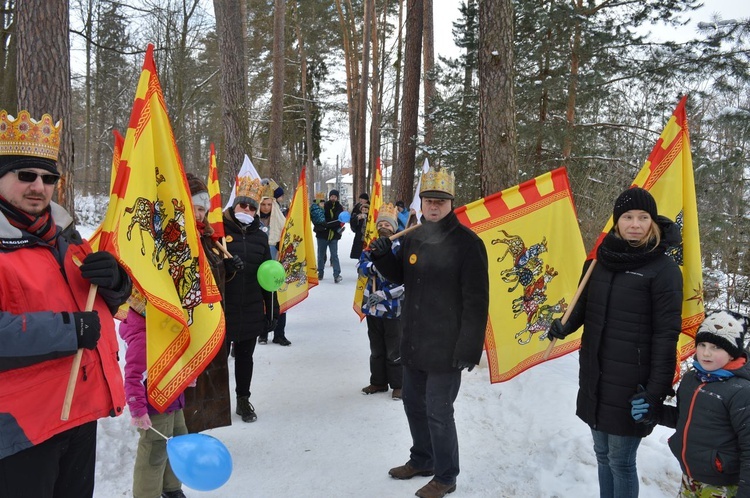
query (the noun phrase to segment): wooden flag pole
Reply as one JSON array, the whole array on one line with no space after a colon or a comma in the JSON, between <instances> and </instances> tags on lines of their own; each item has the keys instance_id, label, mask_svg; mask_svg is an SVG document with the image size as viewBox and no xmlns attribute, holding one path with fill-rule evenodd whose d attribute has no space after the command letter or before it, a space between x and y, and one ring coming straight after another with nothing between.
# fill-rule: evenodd
<instances>
[{"instance_id":1,"label":"wooden flag pole","mask_svg":"<svg viewBox=\"0 0 750 498\"><path fill-rule=\"evenodd\" d=\"M421 226L419 223L418 225L414 225L403 230L389 237L391 241L395 240L416 229L420 227Z\"/></svg>"},{"instance_id":2,"label":"wooden flag pole","mask_svg":"<svg viewBox=\"0 0 750 498\"><path fill-rule=\"evenodd\" d=\"M82 358L83 349L79 348L75 355L71 369L65 396L61 414L61 420L67 421L69 417L73 397L77 381L77 378ZM98 286L93 283L90 287L85 309L88 312L92 311L97 291Z\"/></svg>"},{"instance_id":3,"label":"wooden flag pole","mask_svg":"<svg viewBox=\"0 0 750 498\"><path fill-rule=\"evenodd\" d=\"M222 242L215 241L216 246L221 250L225 257L225 259L227 258L231 259L233 256L228 251L224 242L224 240L222 237Z\"/></svg>"},{"instance_id":4,"label":"wooden flag pole","mask_svg":"<svg viewBox=\"0 0 750 498\"><path fill-rule=\"evenodd\" d=\"M561 319L561 323L564 325L568 320L590 277L597 261L594 258L583 277L566 311ZM557 338L553 338L544 353L542 358L545 362L549 357L555 346L558 339Z\"/></svg>"}]
</instances>

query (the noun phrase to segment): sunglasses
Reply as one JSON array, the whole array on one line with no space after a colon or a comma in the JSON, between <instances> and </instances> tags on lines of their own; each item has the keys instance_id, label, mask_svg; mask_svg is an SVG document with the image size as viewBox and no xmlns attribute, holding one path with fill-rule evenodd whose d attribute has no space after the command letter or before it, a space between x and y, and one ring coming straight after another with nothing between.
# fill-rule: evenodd
<instances>
[{"instance_id":1,"label":"sunglasses","mask_svg":"<svg viewBox=\"0 0 750 498\"><path fill-rule=\"evenodd\" d=\"M241 209L256 210L258 209L254 206L248 203L241 203L243 202L239 203L238 204Z\"/></svg>"},{"instance_id":2,"label":"sunglasses","mask_svg":"<svg viewBox=\"0 0 750 498\"><path fill-rule=\"evenodd\" d=\"M18 180L25 183L32 183L36 181L37 177L41 177L43 184L48 185L55 185L58 181L60 179L60 175L50 174L39 174L35 172L23 170L16 170L12 171L17 175Z\"/></svg>"}]
</instances>

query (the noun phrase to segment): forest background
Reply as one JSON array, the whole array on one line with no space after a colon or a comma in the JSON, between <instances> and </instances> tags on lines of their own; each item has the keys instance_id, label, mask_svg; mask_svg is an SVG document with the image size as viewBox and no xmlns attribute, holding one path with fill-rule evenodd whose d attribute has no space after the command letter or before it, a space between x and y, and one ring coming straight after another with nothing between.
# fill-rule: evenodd
<instances>
[{"instance_id":1,"label":"forest background","mask_svg":"<svg viewBox=\"0 0 750 498\"><path fill-rule=\"evenodd\" d=\"M590 246L611 211L611 200L633 180L682 94L687 94L704 264L706 300L722 296L721 306L737 308L750 301L750 209L748 150L750 141L750 17L715 16L687 32L685 27L702 3L692 0L461 0L301 0L0 0L0 107L12 114L27 108L35 118L46 112L65 123L60 163L64 176L57 200L85 222L94 224L102 217L107 201L80 204L97 207L94 212L76 211L76 198L108 195L114 130L126 130L147 42L153 43L160 81L185 170L206 176L210 143L216 143L223 195L227 196L246 153L262 175L272 177L290 192L304 166L313 187L351 167L355 192L366 191L375 160L392 167L385 200L412 199L416 172L424 159L456 173L457 206L498 191L563 165L568 168L585 243ZM442 16L447 8L459 10L451 33L434 31L435 9ZM435 39L455 41L457 57L435 57ZM323 152L323 145L344 142L345 149Z\"/></svg>"}]
</instances>

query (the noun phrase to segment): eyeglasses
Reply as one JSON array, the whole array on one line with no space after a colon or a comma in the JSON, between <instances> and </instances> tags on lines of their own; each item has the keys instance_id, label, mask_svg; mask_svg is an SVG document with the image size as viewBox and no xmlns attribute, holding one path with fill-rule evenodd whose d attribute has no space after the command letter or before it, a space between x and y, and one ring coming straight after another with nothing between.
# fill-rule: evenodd
<instances>
[{"instance_id":1,"label":"eyeglasses","mask_svg":"<svg viewBox=\"0 0 750 498\"><path fill-rule=\"evenodd\" d=\"M55 185L58 181L60 179L60 175L50 174L40 174L35 172L24 170L16 170L12 171L17 175L18 180L25 183L33 183L36 181L37 177L41 177L43 184L48 185Z\"/></svg>"},{"instance_id":2,"label":"eyeglasses","mask_svg":"<svg viewBox=\"0 0 750 498\"><path fill-rule=\"evenodd\" d=\"M243 202L239 203L238 204L241 209L251 210L252 211L256 211L257 209L255 206L248 203L241 203Z\"/></svg>"}]
</instances>

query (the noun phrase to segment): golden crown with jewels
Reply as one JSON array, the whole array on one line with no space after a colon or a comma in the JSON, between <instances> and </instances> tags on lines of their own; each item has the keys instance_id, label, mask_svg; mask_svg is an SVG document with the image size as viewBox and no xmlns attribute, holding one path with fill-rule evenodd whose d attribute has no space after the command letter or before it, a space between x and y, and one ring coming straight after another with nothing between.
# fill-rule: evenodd
<instances>
[{"instance_id":1,"label":"golden crown with jewels","mask_svg":"<svg viewBox=\"0 0 750 498\"><path fill-rule=\"evenodd\" d=\"M388 221L398 230L398 213L397 209L395 205L390 203L381 205L378 212L377 222L384 221Z\"/></svg>"},{"instance_id":2,"label":"golden crown with jewels","mask_svg":"<svg viewBox=\"0 0 750 498\"><path fill-rule=\"evenodd\" d=\"M269 178L270 179L263 179L261 183L263 184L263 188L262 195L264 197L270 198L274 198L274 192L279 186L274 180Z\"/></svg>"},{"instance_id":3,"label":"golden crown with jewels","mask_svg":"<svg viewBox=\"0 0 750 498\"><path fill-rule=\"evenodd\" d=\"M6 110L0 110L0 155L16 155L40 157L57 161L63 122L59 121L55 124L50 114L44 114L41 119L37 121L31 117L28 111L22 109L16 119L9 115Z\"/></svg>"},{"instance_id":4,"label":"golden crown with jewels","mask_svg":"<svg viewBox=\"0 0 750 498\"><path fill-rule=\"evenodd\" d=\"M453 173L449 172L444 168L440 170L430 167L428 171L424 173L421 180L420 197L431 197L438 198L453 199L455 194L455 179Z\"/></svg>"},{"instance_id":5,"label":"golden crown with jewels","mask_svg":"<svg viewBox=\"0 0 750 498\"><path fill-rule=\"evenodd\" d=\"M325 196L325 192L319 192L315 193L315 200L318 201L325 201L326 197Z\"/></svg>"},{"instance_id":6,"label":"golden crown with jewels","mask_svg":"<svg viewBox=\"0 0 750 498\"><path fill-rule=\"evenodd\" d=\"M260 179L248 177L240 177L236 185L235 193L236 197L247 197L259 203L262 196L263 187Z\"/></svg>"}]
</instances>

